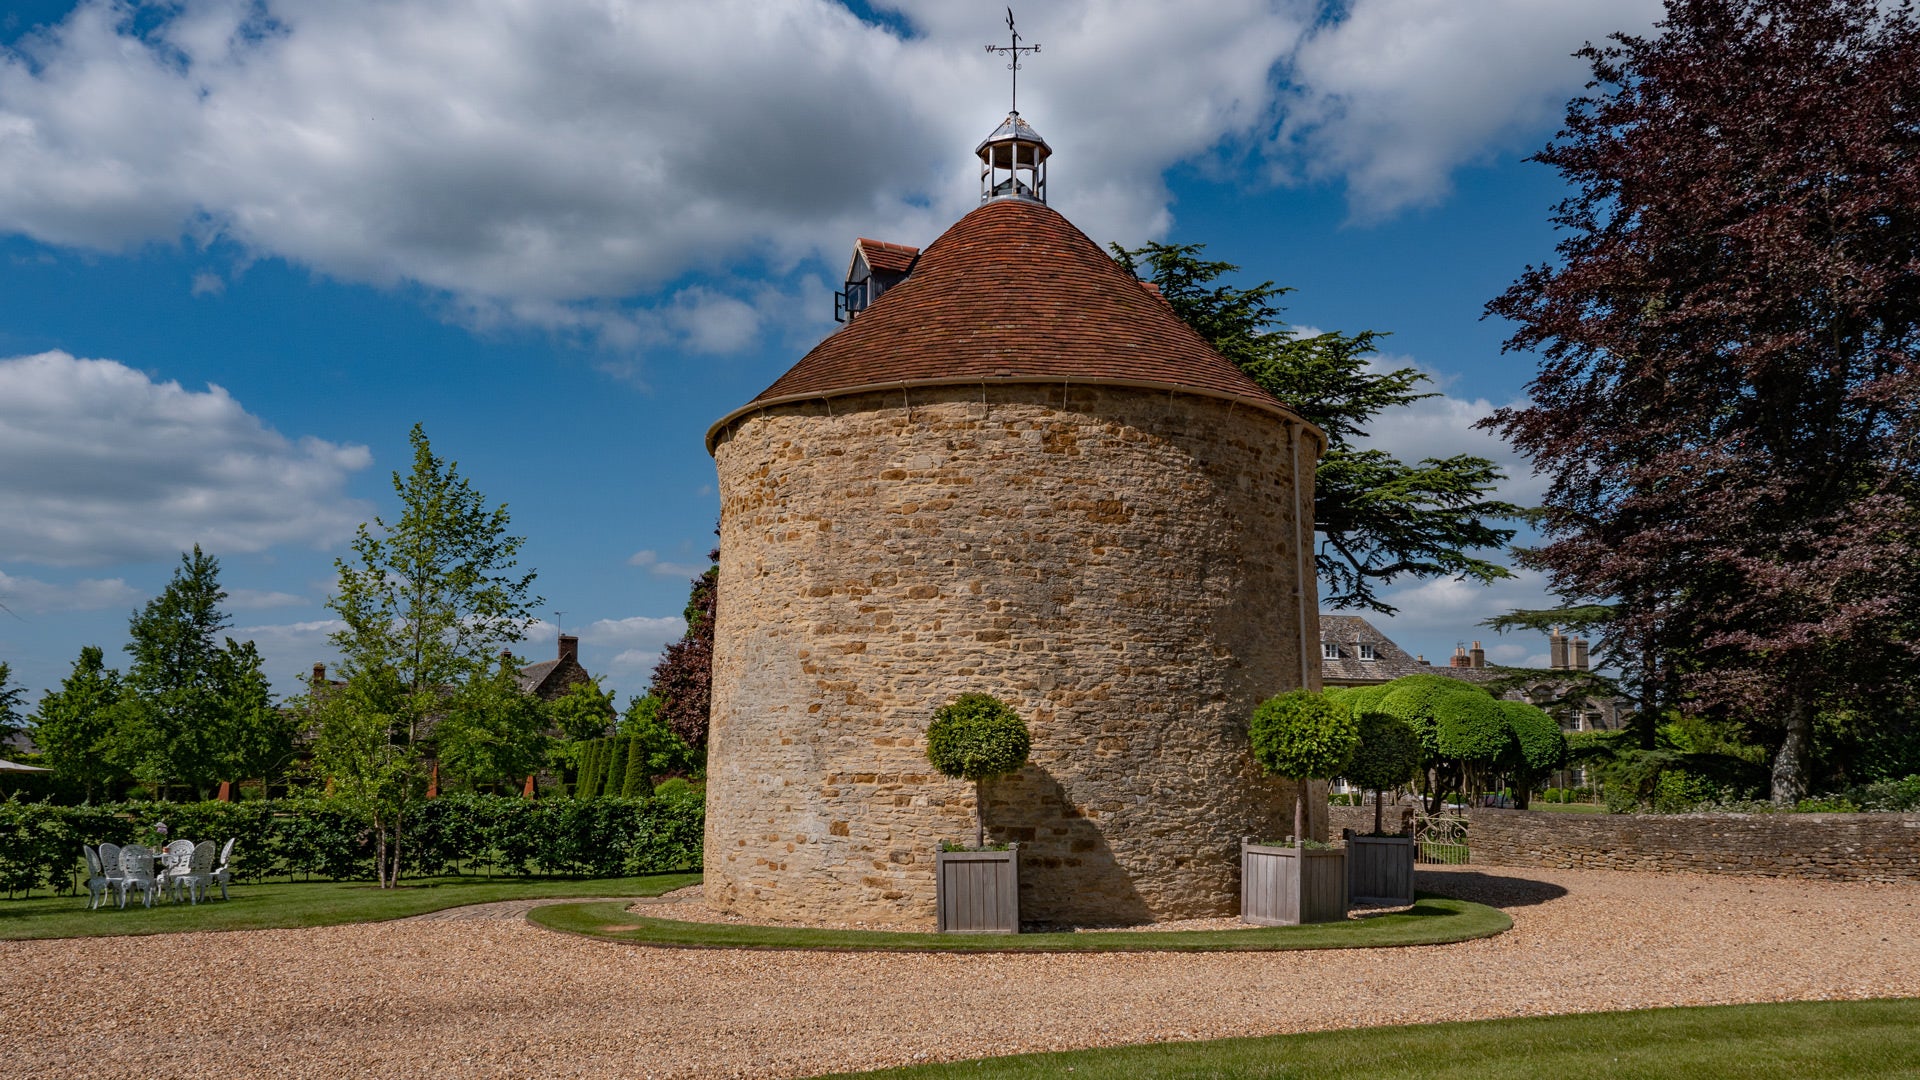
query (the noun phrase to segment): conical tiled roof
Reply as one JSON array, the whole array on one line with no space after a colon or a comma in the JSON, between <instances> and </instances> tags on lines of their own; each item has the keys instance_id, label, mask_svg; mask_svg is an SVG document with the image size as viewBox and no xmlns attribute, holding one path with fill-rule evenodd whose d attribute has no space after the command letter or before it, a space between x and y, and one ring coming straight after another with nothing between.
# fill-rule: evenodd
<instances>
[{"instance_id":1,"label":"conical tiled roof","mask_svg":"<svg viewBox=\"0 0 1920 1080\"><path fill-rule=\"evenodd\" d=\"M708 441L737 416L773 404L892 387L1006 381L1147 386L1240 400L1263 409L1294 415L1188 327L1162 298L1115 263L1108 254L1051 207L1029 198L991 199L961 219L920 254L909 277L820 344L752 402L715 424Z\"/></svg>"}]
</instances>

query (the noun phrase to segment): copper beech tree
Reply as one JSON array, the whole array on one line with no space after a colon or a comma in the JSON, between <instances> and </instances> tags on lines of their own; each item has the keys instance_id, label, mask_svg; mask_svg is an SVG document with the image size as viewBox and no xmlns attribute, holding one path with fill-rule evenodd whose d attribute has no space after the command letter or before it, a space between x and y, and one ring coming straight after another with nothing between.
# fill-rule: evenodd
<instances>
[{"instance_id":1,"label":"copper beech tree","mask_svg":"<svg viewBox=\"0 0 1920 1080\"><path fill-rule=\"evenodd\" d=\"M1507 346L1543 357L1527 406L1503 409L1482 423L1508 437L1552 482L1544 504L1545 543L1529 556L1569 601L1613 604L1608 631L1648 689L1641 700L1740 719L1773 747L1772 798L1788 803L1809 791L1815 716L1823 709L1884 694L1914 667L1920 425L1920 29L1908 4L1855 0L1667 0L1665 17L1648 36L1621 35L1580 52L1594 73L1587 94L1570 103L1563 132L1534 159L1557 168L1573 190L1552 216L1564 236L1553 264L1528 268L1487 310L1518 324Z\"/></svg>"}]
</instances>

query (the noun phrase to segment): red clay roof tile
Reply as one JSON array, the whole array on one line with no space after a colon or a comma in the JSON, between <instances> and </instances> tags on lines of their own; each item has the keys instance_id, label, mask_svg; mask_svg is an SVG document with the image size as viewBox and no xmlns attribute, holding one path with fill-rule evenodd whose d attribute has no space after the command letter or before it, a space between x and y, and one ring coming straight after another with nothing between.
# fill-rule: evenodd
<instances>
[{"instance_id":1,"label":"red clay roof tile","mask_svg":"<svg viewBox=\"0 0 1920 1080\"><path fill-rule=\"evenodd\" d=\"M1108 381L1162 385L1243 399L1271 408L1279 403L1187 326L1155 290L1146 289L1060 214L1039 201L997 198L969 213L920 254L909 277L816 347L754 401L833 394L862 387L976 378L1051 378L1086 383ZM867 248L870 260L881 244Z\"/></svg>"}]
</instances>

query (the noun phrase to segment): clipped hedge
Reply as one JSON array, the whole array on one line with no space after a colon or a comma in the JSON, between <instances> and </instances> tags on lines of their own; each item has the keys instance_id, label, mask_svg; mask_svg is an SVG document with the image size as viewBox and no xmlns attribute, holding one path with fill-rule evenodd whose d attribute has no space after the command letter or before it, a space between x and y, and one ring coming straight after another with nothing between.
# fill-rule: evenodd
<instances>
[{"instance_id":1,"label":"clipped hedge","mask_svg":"<svg viewBox=\"0 0 1920 1080\"><path fill-rule=\"evenodd\" d=\"M460 794L422 802L411 809L403 825L403 875L486 872L494 875L625 876L701 866L705 803L696 794L652 797L533 800L511 796ZM338 799L291 799L268 802L139 803L76 807L0 801L0 885L9 895L35 888L70 889L83 844L150 842L153 822L165 820L173 838L235 840L234 873L239 880L286 879L371 880L374 839L369 820Z\"/></svg>"}]
</instances>

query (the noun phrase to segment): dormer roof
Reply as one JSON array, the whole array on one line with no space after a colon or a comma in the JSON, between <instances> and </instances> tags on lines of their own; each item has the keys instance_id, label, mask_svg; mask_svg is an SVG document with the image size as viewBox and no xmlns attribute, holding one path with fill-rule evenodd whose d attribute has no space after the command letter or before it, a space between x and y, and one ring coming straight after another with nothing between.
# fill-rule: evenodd
<instances>
[{"instance_id":1,"label":"dormer roof","mask_svg":"<svg viewBox=\"0 0 1920 1080\"><path fill-rule=\"evenodd\" d=\"M915 258L920 254L920 248L880 241L867 238L858 238L855 244L854 261L864 260L871 272L894 274L905 274L911 271ZM855 266L850 266L849 278L854 277Z\"/></svg>"}]
</instances>

